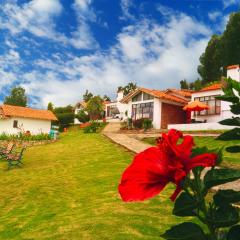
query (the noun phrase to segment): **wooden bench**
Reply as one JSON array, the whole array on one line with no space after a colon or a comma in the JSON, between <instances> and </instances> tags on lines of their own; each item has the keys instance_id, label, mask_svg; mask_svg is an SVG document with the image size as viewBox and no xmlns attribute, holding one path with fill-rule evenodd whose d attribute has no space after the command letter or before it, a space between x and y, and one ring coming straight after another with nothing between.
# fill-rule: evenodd
<instances>
[{"instance_id":1,"label":"wooden bench","mask_svg":"<svg viewBox=\"0 0 240 240\"><path fill-rule=\"evenodd\" d=\"M5 158L8 163L8 168L9 170L12 166L16 166L21 167L22 163L23 154L26 149L26 146L22 147L20 151L11 151L11 153L7 154L5 157Z\"/></svg>"}]
</instances>

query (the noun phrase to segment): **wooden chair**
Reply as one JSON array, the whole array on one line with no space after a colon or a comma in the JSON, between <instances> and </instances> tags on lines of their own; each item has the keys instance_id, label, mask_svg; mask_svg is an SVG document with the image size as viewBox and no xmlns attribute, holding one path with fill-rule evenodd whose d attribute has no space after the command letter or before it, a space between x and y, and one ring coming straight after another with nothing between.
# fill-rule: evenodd
<instances>
[{"instance_id":1,"label":"wooden chair","mask_svg":"<svg viewBox=\"0 0 240 240\"><path fill-rule=\"evenodd\" d=\"M26 146L22 147L20 151L13 151L10 153L6 155L5 159L7 160L8 164L8 168L9 170L12 166L16 166L21 167L22 163L23 154L26 149Z\"/></svg>"},{"instance_id":2,"label":"wooden chair","mask_svg":"<svg viewBox=\"0 0 240 240\"><path fill-rule=\"evenodd\" d=\"M6 146L1 148L0 151L0 155L3 159L8 153L9 155L12 151L15 145L15 143L11 142L9 142Z\"/></svg>"}]
</instances>

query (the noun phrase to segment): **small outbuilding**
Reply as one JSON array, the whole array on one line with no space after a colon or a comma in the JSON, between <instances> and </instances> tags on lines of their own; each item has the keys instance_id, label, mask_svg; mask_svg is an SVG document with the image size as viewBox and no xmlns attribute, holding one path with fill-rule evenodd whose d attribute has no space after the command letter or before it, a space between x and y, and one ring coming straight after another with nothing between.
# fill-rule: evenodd
<instances>
[{"instance_id":1,"label":"small outbuilding","mask_svg":"<svg viewBox=\"0 0 240 240\"><path fill-rule=\"evenodd\" d=\"M32 108L16 106L8 105L1 105L0 108L0 134L17 134L21 132L24 133L28 132L33 135L35 135L43 133L49 133L49 132L51 128L51 122L57 120L57 118L54 114L54 113L48 110L32 109Z\"/></svg>"}]
</instances>

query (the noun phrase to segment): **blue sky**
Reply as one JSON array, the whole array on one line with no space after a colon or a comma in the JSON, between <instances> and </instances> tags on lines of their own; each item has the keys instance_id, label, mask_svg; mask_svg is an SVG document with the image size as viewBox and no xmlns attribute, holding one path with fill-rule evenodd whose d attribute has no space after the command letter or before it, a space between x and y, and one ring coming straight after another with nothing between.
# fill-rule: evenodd
<instances>
[{"instance_id":1,"label":"blue sky","mask_svg":"<svg viewBox=\"0 0 240 240\"><path fill-rule=\"evenodd\" d=\"M0 100L3 100L13 86L21 85L26 89L31 107L45 107L50 100L57 106L73 104L80 100L86 89L101 95L106 94L114 98L117 87L132 81L143 87L162 89L179 87L179 80L185 79L192 81L198 78L197 69L199 58L212 34L219 34L224 31L230 13L239 10L240 0L109 0L0 0Z\"/></svg>"}]
</instances>

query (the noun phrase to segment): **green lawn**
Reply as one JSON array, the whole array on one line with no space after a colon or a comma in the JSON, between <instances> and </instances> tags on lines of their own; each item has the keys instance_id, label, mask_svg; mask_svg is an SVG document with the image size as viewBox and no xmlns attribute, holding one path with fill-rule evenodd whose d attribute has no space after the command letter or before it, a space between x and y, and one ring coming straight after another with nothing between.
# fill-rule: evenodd
<instances>
[{"instance_id":1,"label":"green lawn","mask_svg":"<svg viewBox=\"0 0 240 240\"><path fill-rule=\"evenodd\" d=\"M176 217L171 216L172 204L168 198L173 190L171 186L153 200L140 203L125 203L120 200L117 189L118 183L122 172L131 161L133 156L124 149L112 143L100 134L84 134L80 132L70 132L61 136L61 140L57 143L29 148L24 157L24 168L6 171L7 166L6 162L0 162L0 169L1 174L0 181L1 188L0 195L0 240L9 240L35 239L42 240L71 240L90 239L94 240L117 239L127 240L144 239L162 239L158 236L165 231L169 226L183 220Z\"/></svg>"},{"instance_id":2,"label":"green lawn","mask_svg":"<svg viewBox=\"0 0 240 240\"><path fill-rule=\"evenodd\" d=\"M195 145L201 147L206 146L211 149L217 148L220 147L225 147L239 144L239 140L231 141L225 141L215 140L215 138L213 137L194 137ZM240 153L236 153L232 154L225 151L224 152L224 160L222 164L225 166L240 168ZM152 145L155 145L156 143L156 142L155 138L144 138L143 141Z\"/></svg>"}]
</instances>

